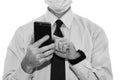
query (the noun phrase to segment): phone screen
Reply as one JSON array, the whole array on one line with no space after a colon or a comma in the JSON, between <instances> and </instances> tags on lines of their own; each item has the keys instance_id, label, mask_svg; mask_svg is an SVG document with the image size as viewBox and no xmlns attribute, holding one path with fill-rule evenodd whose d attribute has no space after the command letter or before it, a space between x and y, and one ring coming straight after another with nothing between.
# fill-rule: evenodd
<instances>
[{"instance_id":1,"label":"phone screen","mask_svg":"<svg viewBox=\"0 0 120 80\"><path fill-rule=\"evenodd\" d=\"M35 23L34 21L34 38L35 42L42 38L46 35L49 35L49 39L45 42L39 46L39 48L50 44L52 43L51 32L51 24L47 22L40 22L36 21Z\"/></svg>"}]
</instances>

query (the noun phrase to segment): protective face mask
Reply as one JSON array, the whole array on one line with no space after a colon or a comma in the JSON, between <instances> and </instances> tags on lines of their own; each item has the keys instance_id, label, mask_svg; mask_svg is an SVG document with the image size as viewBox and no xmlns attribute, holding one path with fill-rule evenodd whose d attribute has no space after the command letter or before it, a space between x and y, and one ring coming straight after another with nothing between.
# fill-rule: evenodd
<instances>
[{"instance_id":1,"label":"protective face mask","mask_svg":"<svg viewBox=\"0 0 120 80\"><path fill-rule=\"evenodd\" d=\"M72 2L72 0L45 0L45 2L51 9L57 13L61 13L67 10L70 6Z\"/></svg>"}]
</instances>

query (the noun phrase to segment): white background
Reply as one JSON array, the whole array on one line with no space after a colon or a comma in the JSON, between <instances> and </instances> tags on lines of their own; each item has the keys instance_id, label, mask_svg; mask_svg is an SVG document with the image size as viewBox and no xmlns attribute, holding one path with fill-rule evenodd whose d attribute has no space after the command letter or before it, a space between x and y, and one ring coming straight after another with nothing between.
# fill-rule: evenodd
<instances>
[{"instance_id":1,"label":"white background","mask_svg":"<svg viewBox=\"0 0 120 80\"><path fill-rule=\"evenodd\" d=\"M106 33L109 40L109 49L113 72L114 80L120 80L120 1L118 0L73 0L72 8L74 13L76 13L81 16L85 17L96 23L102 27ZM45 5L44 0L0 0L0 80L2 80L3 70L7 47L9 43L12 38L15 31L18 27L40 16L45 13L47 9L46 10L47 5Z\"/></svg>"}]
</instances>

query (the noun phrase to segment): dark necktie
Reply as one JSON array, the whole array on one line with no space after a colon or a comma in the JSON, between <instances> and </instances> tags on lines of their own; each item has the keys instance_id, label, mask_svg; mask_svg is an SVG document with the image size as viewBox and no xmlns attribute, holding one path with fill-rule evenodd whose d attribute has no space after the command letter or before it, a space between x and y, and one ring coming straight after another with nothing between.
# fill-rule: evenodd
<instances>
[{"instance_id":1,"label":"dark necktie","mask_svg":"<svg viewBox=\"0 0 120 80\"><path fill-rule=\"evenodd\" d=\"M51 80L65 80L65 59L61 58L54 54L52 59L51 60ZM63 23L61 20L57 20L56 23L56 29L54 33L54 35L58 36L59 37L63 37L63 35L60 29L60 28Z\"/></svg>"}]
</instances>

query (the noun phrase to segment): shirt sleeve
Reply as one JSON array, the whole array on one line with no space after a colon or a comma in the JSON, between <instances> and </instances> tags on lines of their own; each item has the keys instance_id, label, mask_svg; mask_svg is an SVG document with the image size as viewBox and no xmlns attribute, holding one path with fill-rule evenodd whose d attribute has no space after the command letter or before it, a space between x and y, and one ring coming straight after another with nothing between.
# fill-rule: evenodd
<instances>
[{"instance_id":1,"label":"shirt sleeve","mask_svg":"<svg viewBox=\"0 0 120 80\"><path fill-rule=\"evenodd\" d=\"M7 54L4 67L4 71L3 80L31 80L32 76L31 74L28 74L24 72L21 66L21 62L25 54L25 51L23 47L24 46L23 41L23 34L21 33L23 33L21 29L22 28L18 28L15 33L10 43L9 44L8 48L7 49Z\"/></svg>"},{"instance_id":2,"label":"shirt sleeve","mask_svg":"<svg viewBox=\"0 0 120 80\"><path fill-rule=\"evenodd\" d=\"M70 65L70 67L71 69L80 80L113 80L111 66L109 55L108 46L108 41L106 36L103 30L103 29L100 28L99 30L95 30L95 32L92 38L93 40L93 46L94 46L92 51L91 54L92 52L91 57L91 62L86 59L74 65ZM92 24L92 26L97 26L94 24Z\"/></svg>"}]
</instances>

